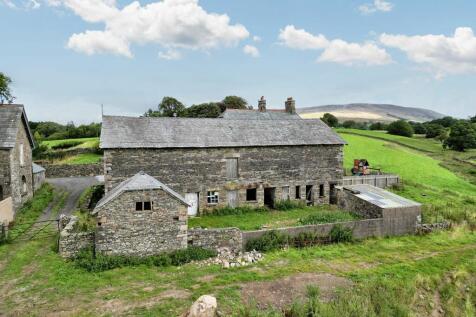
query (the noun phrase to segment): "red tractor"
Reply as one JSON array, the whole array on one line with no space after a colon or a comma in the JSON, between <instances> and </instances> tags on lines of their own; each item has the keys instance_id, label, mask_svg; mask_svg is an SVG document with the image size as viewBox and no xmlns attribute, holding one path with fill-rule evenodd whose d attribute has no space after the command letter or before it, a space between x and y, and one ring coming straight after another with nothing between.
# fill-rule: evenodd
<instances>
[{"instance_id":1,"label":"red tractor","mask_svg":"<svg viewBox=\"0 0 476 317\"><path fill-rule=\"evenodd\" d=\"M355 159L354 162L354 167L351 169L352 175L362 176L369 175L371 174L371 170L376 170L378 175L382 174L381 173L380 169L375 168L371 168L369 162L365 159Z\"/></svg>"}]
</instances>

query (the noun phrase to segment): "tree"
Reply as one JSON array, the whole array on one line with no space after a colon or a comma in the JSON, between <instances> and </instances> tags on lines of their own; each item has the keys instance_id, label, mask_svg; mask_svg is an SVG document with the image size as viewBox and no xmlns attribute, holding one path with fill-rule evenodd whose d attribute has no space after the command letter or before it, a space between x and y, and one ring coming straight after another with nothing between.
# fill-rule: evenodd
<instances>
[{"instance_id":1,"label":"tree","mask_svg":"<svg viewBox=\"0 0 476 317\"><path fill-rule=\"evenodd\" d=\"M431 123L426 125L426 138L434 138L441 134L445 130L444 126L443 126L439 124Z\"/></svg>"},{"instance_id":2,"label":"tree","mask_svg":"<svg viewBox=\"0 0 476 317\"><path fill-rule=\"evenodd\" d=\"M437 137L436 135L436 139L442 143L444 146L450 135L450 129L446 128L447 129L443 129Z\"/></svg>"},{"instance_id":3,"label":"tree","mask_svg":"<svg viewBox=\"0 0 476 317\"><path fill-rule=\"evenodd\" d=\"M458 151L464 151L467 149L476 148L476 130L474 126L468 121L462 119L452 126L449 137L445 143L449 148Z\"/></svg>"},{"instance_id":4,"label":"tree","mask_svg":"<svg viewBox=\"0 0 476 317\"><path fill-rule=\"evenodd\" d=\"M336 127L338 124L338 120L335 116L330 113L325 113L321 119L321 120L329 126L332 127Z\"/></svg>"},{"instance_id":5,"label":"tree","mask_svg":"<svg viewBox=\"0 0 476 317\"><path fill-rule=\"evenodd\" d=\"M388 126L388 125L381 122L375 122L370 125L370 130L387 130Z\"/></svg>"},{"instance_id":6,"label":"tree","mask_svg":"<svg viewBox=\"0 0 476 317\"><path fill-rule=\"evenodd\" d=\"M409 122L412 126L415 134L426 134L426 128L424 124L419 122L411 122L413 121Z\"/></svg>"},{"instance_id":7,"label":"tree","mask_svg":"<svg viewBox=\"0 0 476 317\"><path fill-rule=\"evenodd\" d=\"M472 123L476 123L476 115L472 117L471 116L470 120Z\"/></svg>"},{"instance_id":8,"label":"tree","mask_svg":"<svg viewBox=\"0 0 476 317\"><path fill-rule=\"evenodd\" d=\"M158 107L159 109L160 116L164 117L168 117L181 116L183 115L185 111L185 107L183 103L172 97L164 97Z\"/></svg>"},{"instance_id":9,"label":"tree","mask_svg":"<svg viewBox=\"0 0 476 317\"><path fill-rule=\"evenodd\" d=\"M185 117L202 118L217 118L221 114L221 110L219 104L214 102L210 102L212 103L206 103L195 105L190 106L192 107L187 108L184 114Z\"/></svg>"},{"instance_id":10,"label":"tree","mask_svg":"<svg viewBox=\"0 0 476 317\"><path fill-rule=\"evenodd\" d=\"M450 116L445 116L445 117L438 119L433 120L428 123L443 125L442 126L447 128L450 127L458 122L458 119L454 118Z\"/></svg>"},{"instance_id":11,"label":"tree","mask_svg":"<svg viewBox=\"0 0 476 317\"><path fill-rule=\"evenodd\" d=\"M412 127L407 121L403 120L393 121L388 127L388 130L387 130L389 134L398 135L408 137L412 137L414 132L413 128Z\"/></svg>"},{"instance_id":12,"label":"tree","mask_svg":"<svg viewBox=\"0 0 476 317\"><path fill-rule=\"evenodd\" d=\"M355 128L356 126L356 122L352 120L347 120L343 122L342 126L345 128Z\"/></svg>"},{"instance_id":13,"label":"tree","mask_svg":"<svg viewBox=\"0 0 476 317\"><path fill-rule=\"evenodd\" d=\"M0 104L7 103L12 103L15 98L11 93L10 88L11 87L9 87L12 82L11 78L4 74L5 73L0 72Z\"/></svg>"},{"instance_id":14,"label":"tree","mask_svg":"<svg viewBox=\"0 0 476 317\"><path fill-rule=\"evenodd\" d=\"M236 96L228 96L223 99L223 100L220 105L222 112L226 110L227 109L248 109L248 103L244 98Z\"/></svg>"}]
</instances>

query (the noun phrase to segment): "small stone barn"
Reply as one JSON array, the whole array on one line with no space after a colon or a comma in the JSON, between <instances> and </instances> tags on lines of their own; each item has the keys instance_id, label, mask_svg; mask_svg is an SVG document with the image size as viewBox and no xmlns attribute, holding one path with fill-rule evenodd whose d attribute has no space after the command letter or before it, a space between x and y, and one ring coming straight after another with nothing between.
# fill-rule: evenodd
<instances>
[{"instance_id":1,"label":"small stone barn","mask_svg":"<svg viewBox=\"0 0 476 317\"><path fill-rule=\"evenodd\" d=\"M340 187L338 189L338 203L341 208L355 213L366 219L383 219L386 230L386 234L391 235L414 234L417 224L421 223L421 204L402 197L380 188L365 184L355 185Z\"/></svg>"},{"instance_id":2,"label":"small stone barn","mask_svg":"<svg viewBox=\"0 0 476 317\"><path fill-rule=\"evenodd\" d=\"M0 104L0 222L8 222L12 221L15 213L21 206L24 203L33 196L32 173L32 150L34 147L34 140L30 130L27 117L23 105L6 105Z\"/></svg>"},{"instance_id":3,"label":"small stone barn","mask_svg":"<svg viewBox=\"0 0 476 317\"><path fill-rule=\"evenodd\" d=\"M225 206L274 206L275 202L281 200L300 200L309 204L329 203L335 201L335 186L342 183L343 175L343 148L345 141L319 119L302 120L291 114L283 112L278 116L266 116L274 119L266 119L255 111L247 115L250 119L231 119L163 118L104 116L103 121L100 146L104 151L105 185L106 191L110 191L121 182L142 170L173 188L191 204L187 214L192 216L204 210ZM288 108L294 105L294 100L288 100Z\"/></svg>"},{"instance_id":4,"label":"small stone barn","mask_svg":"<svg viewBox=\"0 0 476 317\"><path fill-rule=\"evenodd\" d=\"M32 163L33 183L33 189L35 193L42 185L45 181L46 177L46 169L41 166L35 163Z\"/></svg>"},{"instance_id":5,"label":"small stone barn","mask_svg":"<svg viewBox=\"0 0 476 317\"><path fill-rule=\"evenodd\" d=\"M156 179L140 171L132 177L124 181L107 193L97 205L93 213L97 218L97 225L95 237L95 251L101 253L111 255L123 255L144 256L151 255L187 247L187 203L183 197Z\"/></svg>"}]
</instances>

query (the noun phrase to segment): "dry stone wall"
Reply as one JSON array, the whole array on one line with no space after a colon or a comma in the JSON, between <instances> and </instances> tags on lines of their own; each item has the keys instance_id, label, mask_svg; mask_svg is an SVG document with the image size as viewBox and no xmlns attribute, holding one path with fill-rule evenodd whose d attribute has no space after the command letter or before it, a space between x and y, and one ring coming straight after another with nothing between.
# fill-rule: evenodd
<instances>
[{"instance_id":1,"label":"dry stone wall","mask_svg":"<svg viewBox=\"0 0 476 317\"><path fill-rule=\"evenodd\" d=\"M242 238L242 232L237 228L225 228L223 229L188 229L188 244L192 246L202 247L206 249L217 250L224 248L226 248L235 253L241 252L243 243Z\"/></svg>"},{"instance_id":2,"label":"dry stone wall","mask_svg":"<svg viewBox=\"0 0 476 317\"><path fill-rule=\"evenodd\" d=\"M93 164L79 164L75 165L65 164L46 164L42 161L41 164L46 170L46 178L55 178L78 177L95 176L103 174L103 167L101 163Z\"/></svg>"},{"instance_id":3,"label":"dry stone wall","mask_svg":"<svg viewBox=\"0 0 476 317\"><path fill-rule=\"evenodd\" d=\"M78 220L78 218L74 216L70 217L62 217L60 220L60 227L59 250L59 254L64 258L70 259L75 257L82 249L90 247L94 247L94 242L95 232L74 232L74 227Z\"/></svg>"}]
</instances>

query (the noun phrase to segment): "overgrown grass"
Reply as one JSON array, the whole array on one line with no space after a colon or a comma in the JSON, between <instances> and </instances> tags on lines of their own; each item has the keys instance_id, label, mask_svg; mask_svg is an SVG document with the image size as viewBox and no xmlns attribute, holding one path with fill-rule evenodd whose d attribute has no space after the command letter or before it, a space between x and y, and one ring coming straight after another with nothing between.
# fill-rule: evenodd
<instances>
[{"instance_id":1,"label":"overgrown grass","mask_svg":"<svg viewBox=\"0 0 476 317\"><path fill-rule=\"evenodd\" d=\"M195 261L204 260L213 257L217 255L216 251L209 250L197 247L189 247L189 248L147 257L125 256L110 256L98 254L94 254L93 250L89 248L81 250L74 260L75 265L90 272L100 272L110 270L116 268L128 267L141 265L148 266L166 267L167 266L178 266Z\"/></svg>"},{"instance_id":2,"label":"overgrown grass","mask_svg":"<svg viewBox=\"0 0 476 317\"><path fill-rule=\"evenodd\" d=\"M92 138L83 138L73 139L51 140L46 140L41 142L41 144L43 144L47 145L49 149L60 148L63 146L66 146L62 148L68 148L68 144L74 144L73 148L74 147L81 148L95 148L98 146L99 142L99 138L96 137Z\"/></svg>"},{"instance_id":3,"label":"overgrown grass","mask_svg":"<svg viewBox=\"0 0 476 317\"><path fill-rule=\"evenodd\" d=\"M328 223L350 221L359 219L359 217L353 213L342 211L335 211L321 210L304 218L299 219L298 223L301 225L308 225Z\"/></svg>"},{"instance_id":4,"label":"overgrown grass","mask_svg":"<svg viewBox=\"0 0 476 317\"><path fill-rule=\"evenodd\" d=\"M74 165L99 163L102 159L102 155L95 153L83 153L79 154L67 157L59 161L55 162L55 164L69 164Z\"/></svg>"},{"instance_id":5,"label":"overgrown grass","mask_svg":"<svg viewBox=\"0 0 476 317\"><path fill-rule=\"evenodd\" d=\"M231 214L218 215L212 214L200 217L189 218L189 228L195 228L199 227L206 228L217 228L236 227L242 230L255 230L263 228L276 228L299 225L300 220L308 217L314 215L327 212L331 213L336 212L336 219L340 216L339 211L333 206L323 205L321 206L313 206L294 209L283 211L264 209L256 211L252 209L239 209L241 213L237 214L231 213L233 210L230 211Z\"/></svg>"}]
</instances>

